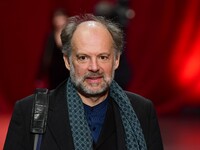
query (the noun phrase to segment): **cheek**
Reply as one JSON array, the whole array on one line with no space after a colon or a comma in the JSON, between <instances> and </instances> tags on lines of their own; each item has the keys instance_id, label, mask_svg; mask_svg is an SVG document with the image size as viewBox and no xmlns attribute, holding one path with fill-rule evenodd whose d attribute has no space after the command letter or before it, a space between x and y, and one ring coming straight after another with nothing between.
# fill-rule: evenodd
<instances>
[{"instance_id":1,"label":"cheek","mask_svg":"<svg viewBox=\"0 0 200 150\"><path fill-rule=\"evenodd\" d=\"M87 67L83 66L84 65L75 64L74 67L74 71L77 76L83 76L87 71Z\"/></svg>"},{"instance_id":2,"label":"cheek","mask_svg":"<svg viewBox=\"0 0 200 150\"><path fill-rule=\"evenodd\" d=\"M114 64L108 64L110 65L105 65L103 68L103 70L104 74L111 75L114 69Z\"/></svg>"}]
</instances>

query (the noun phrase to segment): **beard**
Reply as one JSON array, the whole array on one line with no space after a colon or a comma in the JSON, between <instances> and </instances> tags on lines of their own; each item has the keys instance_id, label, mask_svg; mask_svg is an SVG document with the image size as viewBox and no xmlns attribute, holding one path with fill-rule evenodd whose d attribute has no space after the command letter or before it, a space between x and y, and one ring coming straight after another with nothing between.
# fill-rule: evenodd
<instances>
[{"instance_id":1,"label":"beard","mask_svg":"<svg viewBox=\"0 0 200 150\"><path fill-rule=\"evenodd\" d=\"M74 67L72 63L71 62L70 71L70 75L72 83L76 86L75 87L78 91L78 92L86 97L98 97L103 95L107 93L112 82L114 78L114 68L110 77L106 76L105 75L105 74L98 72L88 72L82 76L76 76ZM98 76L102 77L103 80L99 83L89 83L85 82L87 78L94 77L100 77Z\"/></svg>"}]
</instances>

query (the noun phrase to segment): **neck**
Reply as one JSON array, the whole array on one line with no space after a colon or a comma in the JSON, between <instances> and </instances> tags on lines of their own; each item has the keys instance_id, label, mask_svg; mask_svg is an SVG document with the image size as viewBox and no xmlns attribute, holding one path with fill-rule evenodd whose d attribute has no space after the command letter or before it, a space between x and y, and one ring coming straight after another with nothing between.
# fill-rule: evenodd
<instances>
[{"instance_id":1,"label":"neck","mask_svg":"<svg viewBox=\"0 0 200 150\"><path fill-rule=\"evenodd\" d=\"M82 102L87 105L91 107L95 106L104 101L108 95L108 93L104 94L104 95L92 97L91 95L91 97L87 97L79 93L78 93L81 98Z\"/></svg>"}]
</instances>

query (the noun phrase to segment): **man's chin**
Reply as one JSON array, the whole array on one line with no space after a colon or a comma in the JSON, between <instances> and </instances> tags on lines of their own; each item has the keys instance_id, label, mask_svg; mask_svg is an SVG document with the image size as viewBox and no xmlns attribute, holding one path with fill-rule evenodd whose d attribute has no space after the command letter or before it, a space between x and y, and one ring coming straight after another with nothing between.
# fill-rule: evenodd
<instances>
[{"instance_id":1,"label":"man's chin","mask_svg":"<svg viewBox=\"0 0 200 150\"><path fill-rule=\"evenodd\" d=\"M91 90L87 89L89 90L83 90L85 91L81 90L80 93L81 93L87 97L99 97L104 95L108 92L107 91L106 89L102 90L103 89L99 90L100 89L96 90L92 89L94 90L89 89Z\"/></svg>"},{"instance_id":2,"label":"man's chin","mask_svg":"<svg viewBox=\"0 0 200 150\"><path fill-rule=\"evenodd\" d=\"M91 93L93 94L89 93L85 93L85 97L91 98L94 97L92 98L97 98L105 95L106 93L107 92L103 92L101 93Z\"/></svg>"},{"instance_id":3,"label":"man's chin","mask_svg":"<svg viewBox=\"0 0 200 150\"><path fill-rule=\"evenodd\" d=\"M100 83L96 84L96 83L94 84L93 82L93 84L85 82L83 83L85 84L80 84L76 86L76 87L80 94L81 94L87 97L99 97L105 95L108 91L109 88L107 84L106 86L106 83Z\"/></svg>"}]
</instances>

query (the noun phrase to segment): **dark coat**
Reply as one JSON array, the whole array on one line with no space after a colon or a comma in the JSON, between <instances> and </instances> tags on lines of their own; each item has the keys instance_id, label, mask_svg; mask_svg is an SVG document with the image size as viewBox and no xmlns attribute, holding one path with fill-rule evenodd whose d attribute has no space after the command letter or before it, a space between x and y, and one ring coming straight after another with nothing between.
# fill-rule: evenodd
<instances>
[{"instance_id":1,"label":"dark coat","mask_svg":"<svg viewBox=\"0 0 200 150\"><path fill-rule=\"evenodd\" d=\"M66 99L66 81L55 90L51 91L49 105L49 112L47 125L47 129L42 141L41 150L73 150L74 148L72 135L70 127L69 122ZM33 140L33 134L30 133L30 124L32 105L34 94L21 100L16 103L9 127L6 140L4 147L4 150L32 150ZM162 150L163 148L161 136L156 114L152 102L140 96L130 92L126 92L132 104L133 108L136 113L141 125L144 135L147 144L148 150ZM116 149L121 150L125 150L125 141L124 139L125 135L123 127L121 118L117 106L113 100L108 110L103 128L99 139L95 148L97 150L114 150Z\"/></svg>"}]
</instances>

